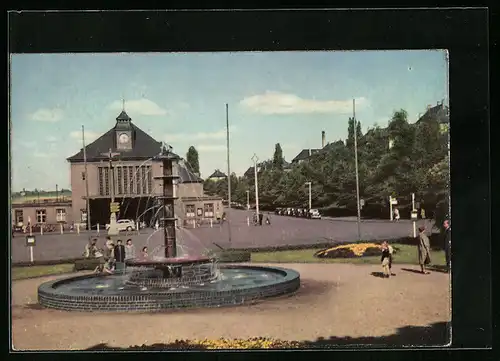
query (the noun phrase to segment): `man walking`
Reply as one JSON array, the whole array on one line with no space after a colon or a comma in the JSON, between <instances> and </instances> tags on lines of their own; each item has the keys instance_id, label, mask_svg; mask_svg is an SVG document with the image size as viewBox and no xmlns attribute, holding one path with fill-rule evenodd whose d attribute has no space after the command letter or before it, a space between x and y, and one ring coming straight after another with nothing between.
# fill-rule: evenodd
<instances>
[{"instance_id":1,"label":"man walking","mask_svg":"<svg viewBox=\"0 0 500 361\"><path fill-rule=\"evenodd\" d=\"M124 270L125 260L126 253L125 246L123 245L121 240L117 240L117 244L114 248L114 256L116 264L115 265L115 270L118 271L122 271Z\"/></svg>"},{"instance_id":2,"label":"man walking","mask_svg":"<svg viewBox=\"0 0 500 361\"><path fill-rule=\"evenodd\" d=\"M450 222L447 218L443 223L444 231L445 229L444 242L444 246L446 259L446 263L447 271L450 272L451 248L451 227Z\"/></svg>"}]
</instances>

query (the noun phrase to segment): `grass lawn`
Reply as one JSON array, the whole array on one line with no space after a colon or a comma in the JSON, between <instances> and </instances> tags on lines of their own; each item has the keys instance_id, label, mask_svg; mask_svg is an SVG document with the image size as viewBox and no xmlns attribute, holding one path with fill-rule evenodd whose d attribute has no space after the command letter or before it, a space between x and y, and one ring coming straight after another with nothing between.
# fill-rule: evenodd
<instances>
[{"instance_id":1,"label":"grass lawn","mask_svg":"<svg viewBox=\"0 0 500 361\"><path fill-rule=\"evenodd\" d=\"M23 279L43 276L60 274L73 272L74 264L61 264L59 265L36 266L18 267L13 267L11 270L11 274L12 280L18 280Z\"/></svg>"},{"instance_id":2,"label":"grass lawn","mask_svg":"<svg viewBox=\"0 0 500 361\"><path fill-rule=\"evenodd\" d=\"M255 263L341 263L364 264L380 264L380 256L376 256L352 258L318 258L314 257L314 253L320 249L306 249L304 250L278 251L274 252L260 252L251 254L251 261ZM418 264L418 255L416 246L410 245L392 244L397 249L394 254L393 259L394 264ZM431 251L432 265L437 266L445 266L445 255L444 251Z\"/></svg>"}]
</instances>

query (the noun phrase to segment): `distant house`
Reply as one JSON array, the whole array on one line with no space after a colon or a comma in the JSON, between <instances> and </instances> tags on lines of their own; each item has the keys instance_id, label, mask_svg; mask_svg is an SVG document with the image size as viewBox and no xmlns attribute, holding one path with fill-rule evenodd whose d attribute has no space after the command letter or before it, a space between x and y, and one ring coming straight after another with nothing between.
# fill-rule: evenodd
<instances>
[{"instance_id":1,"label":"distant house","mask_svg":"<svg viewBox=\"0 0 500 361\"><path fill-rule=\"evenodd\" d=\"M304 149L294 158L293 158L291 163L294 164L299 164L304 161L306 160L312 155L320 152L323 149Z\"/></svg>"},{"instance_id":2,"label":"distant house","mask_svg":"<svg viewBox=\"0 0 500 361\"><path fill-rule=\"evenodd\" d=\"M437 119L440 125L440 129L442 133L447 133L449 126L449 107L445 105L443 101L437 102L436 106L428 106L426 112L417 120L416 124L420 123L432 118Z\"/></svg>"},{"instance_id":3,"label":"distant house","mask_svg":"<svg viewBox=\"0 0 500 361\"><path fill-rule=\"evenodd\" d=\"M216 182L227 178L227 175L222 172L218 169L217 169L206 179L209 181L214 181Z\"/></svg>"},{"instance_id":4,"label":"distant house","mask_svg":"<svg viewBox=\"0 0 500 361\"><path fill-rule=\"evenodd\" d=\"M283 170L286 172L290 171L292 168L292 164L288 162L285 160L283 160Z\"/></svg>"}]
</instances>

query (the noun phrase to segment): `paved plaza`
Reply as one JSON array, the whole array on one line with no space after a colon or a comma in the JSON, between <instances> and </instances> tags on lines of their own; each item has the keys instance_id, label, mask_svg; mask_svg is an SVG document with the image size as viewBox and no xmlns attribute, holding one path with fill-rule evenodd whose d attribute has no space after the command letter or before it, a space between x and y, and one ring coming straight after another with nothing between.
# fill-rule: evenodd
<instances>
[{"instance_id":1,"label":"paved plaza","mask_svg":"<svg viewBox=\"0 0 500 361\"><path fill-rule=\"evenodd\" d=\"M193 229L182 228L177 232L178 242L187 253L198 254L208 249L215 249L214 242L225 248L243 248L323 243L331 240L348 242L357 240L358 236L357 223L350 218L340 219L328 219L316 220L270 215L273 224L260 226L247 225L247 217L251 216L251 212L231 209L230 230L227 222L223 225L213 224L213 228L208 225ZM37 244L34 249L34 260L46 260L72 258L80 257L83 252L85 245L91 235L95 236L96 232L87 232L79 234L69 233L62 235L57 233L40 235L36 236ZM412 232L412 222L403 220L399 222L365 220L361 224L361 237L366 240L387 239L410 236ZM131 238L139 251L143 246L148 245L150 251L163 244L163 230L155 232L151 229L145 229L138 232L122 233L122 240ZM13 262L29 261L29 252L25 245L24 235L18 235L12 239L11 257ZM100 237L104 243L106 232L101 232ZM427 224L428 230L431 225Z\"/></svg>"},{"instance_id":2,"label":"paved plaza","mask_svg":"<svg viewBox=\"0 0 500 361\"><path fill-rule=\"evenodd\" d=\"M36 291L39 284L58 277L14 281L12 287L12 325L13 347L18 350L70 350L86 349L102 344L114 347L127 347L136 345L172 342L177 339L201 339L267 337L286 340L313 341L323 338L332 343L346 344L367 343L401 345L440 345L447 343L446 326L451 317L449 275L445 273L433 272L429 276L412 272L417 266L393 265L396 276L389 279L375 277L381 269L376 265L326 264L289 264L285 266L301 273L301 289L291 296L261 301L253 305L212 309L183 310L152 314L81 313L44 309L37 305Z\"/></svg>"}]
</instances>

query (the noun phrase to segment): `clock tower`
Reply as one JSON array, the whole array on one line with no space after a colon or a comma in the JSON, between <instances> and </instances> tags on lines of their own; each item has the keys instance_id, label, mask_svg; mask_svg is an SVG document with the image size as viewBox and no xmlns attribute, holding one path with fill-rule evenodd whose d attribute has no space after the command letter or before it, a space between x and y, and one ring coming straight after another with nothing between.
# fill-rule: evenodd
<instances>
[{"instance_id":1,"label":"clock tower","mask_svg":"<svg viewBox=\"0 0 500 361\"><path fill-rule=\"evenodd\" d=\"M117 122L115 128L116 150L123 151L132 150L133 146L133 129L131 123L131 119L123 109L116 119Z\"/></svg>"}]
</instances>

